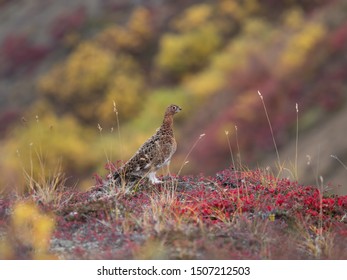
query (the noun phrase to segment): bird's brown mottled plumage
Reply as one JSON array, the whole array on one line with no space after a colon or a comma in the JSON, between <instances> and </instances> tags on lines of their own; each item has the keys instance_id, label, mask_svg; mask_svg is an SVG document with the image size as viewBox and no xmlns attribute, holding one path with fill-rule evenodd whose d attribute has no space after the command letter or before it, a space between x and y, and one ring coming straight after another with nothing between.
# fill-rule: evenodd
<instances>
[{"instance_id":1,"label":"bird's brown mottled plumage","mask_svg":"<svg viewBox=\"0 0 347 280\"><path fill-rule=\"evenodd\" d=\"M148 177L152 183L161 183L156 177L155 174L158 169L169 164L172 156L175 152L177 147L176 141L174 137L173 126L173 116L182 109L176 105L171 105L167 107L161 127L157 129L156 133L145 142L138 150L118 171L114 173L114 180L126 180L137 178Z\"/></svg>"}]
</instances>

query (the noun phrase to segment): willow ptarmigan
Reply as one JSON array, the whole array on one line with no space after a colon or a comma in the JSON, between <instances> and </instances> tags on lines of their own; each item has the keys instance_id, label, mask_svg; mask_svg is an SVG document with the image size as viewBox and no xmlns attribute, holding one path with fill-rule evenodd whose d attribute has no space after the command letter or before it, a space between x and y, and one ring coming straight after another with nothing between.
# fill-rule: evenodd
<instances>
[{"instance_id":1,"label":"willow ptarmigan","mask_svg":"<svg viewBox=\"0 0 347 280\"><path fill-rule=\"evenodd\" d=\"M167 107L161 127L157 129L156 133L145 142L138 150L113 176L115 181L126 181L132 178L139 178L148 177L152 184L162 183L156 178L156 171L162 167L167 166L170 162L172 155L175 153L177 146L173 131L173 116L182 109L176 105L171 105Z\"/></svg>"}]
</instances>

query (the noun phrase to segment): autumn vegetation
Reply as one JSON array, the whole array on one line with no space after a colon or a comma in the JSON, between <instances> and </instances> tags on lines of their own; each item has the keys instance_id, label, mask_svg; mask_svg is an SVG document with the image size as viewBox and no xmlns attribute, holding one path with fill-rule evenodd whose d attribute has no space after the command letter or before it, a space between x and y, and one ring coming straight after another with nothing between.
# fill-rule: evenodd
<instances>
[{"instance_id":1,"label":"autumn vegetation","mask_svg":"<svg viewBox=\"0 0 347 280\"><path fill-rule=\"evenodd\" d=\"M302 184L296 160L306 152L294 153L291 162L282 161L277 149L346 107L347 55L347 6L344 0L289 1L280 4L272 0L219 1L191 1L161 2L140 6L105 0L99 16L92 16L83 5L52 18L46 28L46 40L40 40L25 33L10 33L0 38L0 81L13 86L7 89L11 95L20 97L17 105L10 105L11 98L2 97L0 108L0 259L316 259L347 259L347 195L335 195L338 187L313 170L310 175L315 184ZM183 109L174 122L178 150L172 161L171 176L163 173L164 184L152 186L144 178L134 186L115 187L107 183L113 171L137 149L159 126L164 108L171 103L179 104ZM277 154L276 169L259 166L258 162L269 154ZM339 168L346 169L344 155L335 158ZM0 13L10 2L0 1Z\"/></svg>"}]
</instances>

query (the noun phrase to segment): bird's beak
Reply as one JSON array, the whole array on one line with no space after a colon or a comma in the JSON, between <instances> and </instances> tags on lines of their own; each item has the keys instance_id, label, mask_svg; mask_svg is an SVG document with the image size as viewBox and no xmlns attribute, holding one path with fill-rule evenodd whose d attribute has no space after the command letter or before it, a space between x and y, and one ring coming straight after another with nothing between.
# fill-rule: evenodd
<instances>
[{"instance_id":1,"label":"bird's beak","mask_svg":"<svg viewBox=\"0 0 347 280\"><path fill-rule=\"evenodd\" d=\"M180 112L182 109L181 107L177 106L176 113Z\"/></svg>"}]
</instances>

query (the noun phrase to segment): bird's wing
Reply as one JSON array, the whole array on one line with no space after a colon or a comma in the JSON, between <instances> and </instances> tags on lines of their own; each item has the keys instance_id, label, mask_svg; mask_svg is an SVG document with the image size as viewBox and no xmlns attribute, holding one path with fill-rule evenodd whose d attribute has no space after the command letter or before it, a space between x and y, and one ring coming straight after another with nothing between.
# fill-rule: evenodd
<instances>
[{"instance_id":1,"label":"bird's wing","mask_svg":"<svg viewBox=\"0 0 347 280\"><path fill-rule=\"evenodd\" d=\"M153 167L153 162L156 156L156 155L158 148L159 138L157 134L155 134L144 143L138 150L126 163L122 169L126 172L124 173L142 175L150 171Z\"/></svg>"},{"instance_id":2,"label":"bird's wing","mask_svg":"<svg viewBox=\"0 0 347 280\"><path fill-rule=\"evenodd\" d=\"M176 147L176 143L172 136L164 136L156 133L143 144L129 161L124 165L123 169L126 173L130 174L139 175L143 175L149 172L154 171L158 169L170 159Z\"/></svg>"}]
</instances>

